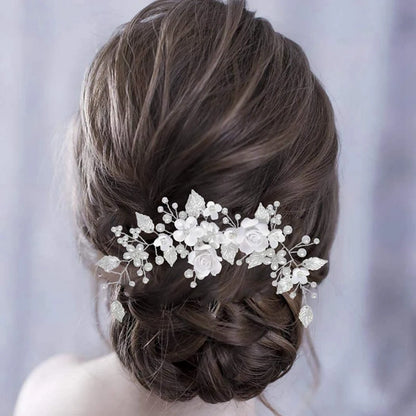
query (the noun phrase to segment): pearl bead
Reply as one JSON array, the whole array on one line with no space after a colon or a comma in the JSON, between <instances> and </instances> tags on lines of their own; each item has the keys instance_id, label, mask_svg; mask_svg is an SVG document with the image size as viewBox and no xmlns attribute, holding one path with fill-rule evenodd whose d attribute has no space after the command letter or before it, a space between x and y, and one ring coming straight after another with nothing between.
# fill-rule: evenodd
<instances>
[{"instance_id":1,"label":"pearl bead","mask_svg":"<svg viewBox=\"0 0 416 416\"><path fill-rule=\"evenodd\" d=\"M188 269L184 272L184 276L187 278L192 278L193 276L193 271L192 269Z\"/></svg>"},{"instance_id":2,"label":"pearl bead","mask_svg":"<svg viewBox=\"0 0 416 416\"><path fill-rule=\"evenodd\" d=\"M156 231L161 232L163 232L165 229L165 225L161 223L157 223L159 224L156 224L155 229L156 227Z\"/></svg>"},{"instance_id":3,"label":"pearl bead","mask_svg":"<svg viewBox=\"0 0 416 416\"><path fill-rule=\"evenodd\" d=\"M194 281L193 280L190 284L191 289L192 288L195 288L197 285L198 284Z\"/></svg>"},{"instance_id":4,"label":"pearl bead","mask_svg":"<svg viewBox=\"0 0 416 416\"><path fill-rule=\"evenodd\" d=\"M276 208L280 206L280 202L278 201L274 201L274 204L273 204Z\"/></svg>"},{"instance_id":5,"label":"pearl bead","mask_svg":"<svg viewBox=\"0 0 416 416\"><path fill-rule=\"evenodd\" d=\"M144 270L146 271L150 271L154 268L153 267L152 263L146 263L144 266Z\"/></svg>"},{"instance_id":6,"label":"pearl bead","mask_svg":"<svg viewBox=\"0 0 416 416\"><path fill-rule=\"evenodd\" d=\"M163 206L158 206L157 209L158 212L161 213L162 213L164 209Z\"/></svg>"},{"instance_id":7,"label":"pearl bead","mask_svg":"<svg viewBox=\"0 0 416 416\"><path fill-rule=\"evenodd\" d=\"M292 233L293 230L291 226L290 225L286 225L285 227L284 225L283 232L283 233L287 235Z\"/></svg>"},{"instance_id":8,"label":"pearl bead","mask_svg":"<svg viewBox=\"0 0 416 416\"><path fill-rule=\"evenodd\" d=\"M311 293L311 297L312 299L316 299L317 298L317 294L315 293Z\"/></svg>"},{"instance_id":9,"label":"pearl bead","mask_svg":"<svg viewBox=\"0 0 416 416\"><path fill-rule=\"evenodd\" d=\"M319 238L316 238L313 240L314 244L319 244L320 242Z\"/></svg>"},{"instance_id":10,"label":"pearl bead","mask_svg":"<svg viewBox=\"0 0 416 416\"><path fill-rule=\"evenodd\" d=\"M142 269L138 269L136 273L138 276L142 276L143 274L143 270Z\"/></svg>"},{"instance_id":11,"label":"pearl bead","mask_svg":"<svg viewBox=\"0 0 416 416\"><path fill-rule=\"evenodd\" d=\"M225 216L222 220L223 223L225 224L229 223L229 219L226 217Z\"/></svg>"},{"instance_id":12,"label":"pearl bead","mask_svg":"<svg viewBox=\"0 0 416 416\"><path fill-rule=\"evenodd\" d=\"M222 213L226 215L227 213L228 215L228 209L225 207L222 208Z\"/></svg>"},{"instance_id":13,"label":"pearl bead","mask_svg":"<svg viewBox=\"0 0 416 416\"><path fill-rule=\"evenodd\" d=\"M317 287L317 283L313 281L313 282L310 283L310 284L312 288L316 288Z\"/></svg>"},{"instance_id":14,"label":"pearl bead","mask_svg":"<svg viewBox=\"0 0 416 416\"><path fill-rule=\"evenodd\" d=\"M129 284L129 286L134 287L135 286L135 282L134 281L130 281Z\"/></svg>"},{"instance_id":15,"label":"pearl bead","mask_svg":"<svg viewBox=\"0 0 416 416\"><path fill-rule=\"evenodd\" d=\"M300 257L305 257L307 253L305 249L303 248L301 248L297 250L297 255Z\"/></svg>"},{"instance_id":16,"label":"pearl bead","mask_svg":"<svg viewBox=\"0 0 416 416\"><path fill-rule=\"evenodd\" d=\"M168 202L168 198L165 196L164 196L161 201L163 202L161 203L167 204Z\"/></svg>"},{"instance_id":17,"label":"pearl bead","mask_svg":"<svg viewBox=\"0 0 416 416\"><path fill-rule=\"evenodd\" d=\"M172 204L172 208L177 209L178 208L178 204L175 202L173 203Z\"/></svg>"},{"instance_id":18,"label":"pearl bead","mask_svg":"<svg viewBox=\"0 0 416 416\"><path fill-rule=\"evenodd\" d=\"M302 243L305 244L309 244L311 240L311 239L308 235L304 235L302 238Z\"/></svg>"},{"instance_id":19,"label":"pearl bead","mask_svg":"<svg viewBox=\"0 0 416 416\"><path fill-rule=\"evenodd\" d=\"M160 265L164 263L164 258L161 256L156 256L155 259L156 264Z\"/></svg>"},{"instance_id":20,"label":"pearl bead","mask_svg":"<svg viewBox=\"0 0 416 416\"><path fill-rule=\"evenodd\" d=\"M236 265L241 266L242 265L242 261L243 260L240 259L236 260L235 264L236 262Z\"/></svg>"},{"instance_id":21,"label":"pearl bead","mask_svg":"<svg viewBox=\"0 0 416 416\"><path fill-rule=\"evenodd\" d=\"M276 280L275 279L272 283L272 286L276 287L278 285L278 281Z\"/></svg>"},{"instance_id":22,"label":"pearl bead","mask_svg":"<svg viewBox=\"0 0 416 416\"><path fill-rule=\"evenodd\" d=\"M292 300L293 299L296 297L296 292L291 292L289 296Z\"/></svg>"},{"instance_id":23,"label":"pearl bead","mask_svg":"<svg viewBox=\"0 0 416 416\"><path fill-rule=\"evenodd\" d=\"M172 218L170 214L164 214L162 218L164 222L168 224L169 223L172 221Z\"/></svg>"},{"instance_id":24,"label":"pearl bead","mask_svg":"<svg viewBox=\"0 0 416 416\"><path fill-rule=\"evenodd\" d=\"M146 284L150 281L149 280L147 277L143 277L142 280L143 283Z\"/></svg>"},{"instance_id":25,"label":"pearl bead","mask_svg":"<svg viewBox=\"0 0 416 416\"><path fill-rule=\"evenodd\" d=\"M271 272L270 275L270 277L275 278L277 274L275 273L277 272Z\"/></svg>"},{"instance_id":26,"label":"pearl bead","mask_svg":"<svg viewBox=\"0 0 416 416\"><path fill-rule=\"evenodd\" d=\"M235 213L235 218L236 220L240 220L241 219L241 215L237 213L236 215Z\"/></svg>"}]
</instances>

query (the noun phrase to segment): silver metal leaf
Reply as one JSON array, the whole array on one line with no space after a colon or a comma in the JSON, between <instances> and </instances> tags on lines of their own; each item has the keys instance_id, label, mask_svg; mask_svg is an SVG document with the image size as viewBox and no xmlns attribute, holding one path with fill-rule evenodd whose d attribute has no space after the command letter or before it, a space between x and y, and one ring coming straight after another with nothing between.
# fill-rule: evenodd
<instances>
[{"instance_id":1,"label":"silver metal leaf","mask_svg":"<svg viewBox=\"0 0 416 416\"><path fill-rule=\"evenodd\" d=\"M304 305L300 310L299 314L299 318L305 328L307 328L312 321L313 319L313 315L312 308L308 305Z\"/></svg>"},{"instance_id":2,"label":"silver metal leaf","mask_svg":"<svg viewBox=\"0 0 416 416\"><path fill-rule=\"evenodd\" d=\"M140 229L147 233L150 233L154 231L154 224L152 220L149 216L142 214L136 212L136 214L137 224Z\"/></svg>"},{"instance_id":3,"label":"silver metal leaf","mask_svg":"<svg viewBox=\"0 0 416 416\"><path fill-rule=\"evenodd\" d=\"M248 269L258 266L262 264L263 264L264 258L265 258L264 254L263 254L256 252L251 253L246 259L246 261L248 264Z\"/></svg>"},{"instance_id":4,"label":"silver metal leaf","mask_svg":"<svg viewBox=\"0 0 416 416\"><path fill-rule=\"evenodd\" d=\"M263 206L261 202L260 202L258 207L254 215L259 221L263 222L268 223L270 218L270 215L267 209Z\"/></svg>"},{"instance_id":5,"label":"silver metal leaf","mask_svg":"<svg viewBox=\"0 0 416 416\"><path fill-rule=\"evenodd\" d=\"M192 189L190 195L189 193L188 199L185 205L185 210L189 216L193 216L197 218L203 209L205 209L205 202L204 198L195 191Z\"/></svg>"},{"instance_id":6,"label":"silver metal leaf","mask_svg":"<svg viewBox=\"0 0 416 416\"><path fill-rule=\"evenodd\" d=\"M238 251L238 246L232 243L228 244L225 244L221 245L221 257L232 265L234 264L234 260L236 255Z\"/></svg>"},{"instance_id":7,"label":"silver metal leaf","mask_svg":"<svg viewBox=\"0 0 416 416\"><path fill-rule=\"evenodd\" d=\"M168 250L164 251L163 255L164 257L171 267L172 267L175 262L177 259L177 252L175 248L176 247L171 246Z\"/></svg>"},{"instance_id":8,"label":"silver metal leaf","mask_svg":"<svg viewBox=\"0 0 416 416\"><path fill-rule=\"evenodd\" d=\"M113 256L103 256L97 263L98 266L107 272L109 272L116 268L120 265L120 259L117 258L119 257Z\"/></svg>"},{"instance_id":9,"label":"silver metal leaf","mask_svg":"<svg viewBox=\"0 0 416 416\"><path fill-rule=\"evenodd\" d=\"M310 270L317 270L319 269L329 261L316 257L312 257L304 260L303 259L302 265L306 268Z\"/></svg>"},{"instance_id":10,"label":"silver metal leaf","mask_svg":"<svg viewBox=\"0 0 416 416\"><path fill-rule=\"evenodd\" d=\"M126 312L125 311L120 301L116 300L111 303L110 309L112 317L117 320L121 323Z\"/></svg>"}]
</instances>

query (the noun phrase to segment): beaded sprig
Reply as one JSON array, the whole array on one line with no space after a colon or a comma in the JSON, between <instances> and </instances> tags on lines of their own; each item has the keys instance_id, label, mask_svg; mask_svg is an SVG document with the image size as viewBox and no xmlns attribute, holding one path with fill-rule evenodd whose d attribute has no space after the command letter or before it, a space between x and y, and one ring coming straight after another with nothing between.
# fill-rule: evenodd
<instances>
[{"instance_id":1,"label":"beaded sprig","mask_svg":"<svg viewBox=\"0 0 416 416\"><path fill-rule=\"evenodd\" d=\"M299 319L306 328L313 319L312 309L306 302L306 294L316 299L316 282L307 280L311 271L318 270L329 261L316 257L306 258L308 246L319 244L319 239L304 235L299 243L289 249L285 244L286 237L294 231L290 225L281 226L282 218L277 212L280 202L275 201L265 207L260 202L253 218L241 219L241 215L236 213L233 220L226 207L212 201L205 202L204 198L193 189L188 197L184 210L178 211L178 205L175 201L170 205L167 197L162 197L162 203L157 210L162 216L162 222L155 224L149 216L136 212L137 227L129 229L129 234L125 233L121 224L111 228L119 244L125 248L122 259L115 256L104 256L96 264L106 272L119 275L118 281L106 283L118 285L117 293L123 282L133 288L137 283L137 278L131 278L128 269L131 264L137 269L136 274L144 285L150 281L149 273L155 265L149 260L148 248L152 246L155 253L154 261L157 266L167 262L171 268L179 257L186 260L192 266L185 270L184 277L190 280L190 288L196 288L198 281L210 275L215 276L221 272L223 259L232 265L242 266L244 260L249 269L261 265L270 265L271 271L272 285L276 287L276 294L280 295L289 292L291 299L295 298L300 288L303 295L303 304L299 313ZM121 323L125 314L124 308L117 299L111 303L111 312L113 317ZM141 233L156 234L156 238L150 243L143 238ZM219 220L227 227L221 231L215 220ZM168 231L165 225L174 224L174 231Z\"/></svg>"}]
</instances>

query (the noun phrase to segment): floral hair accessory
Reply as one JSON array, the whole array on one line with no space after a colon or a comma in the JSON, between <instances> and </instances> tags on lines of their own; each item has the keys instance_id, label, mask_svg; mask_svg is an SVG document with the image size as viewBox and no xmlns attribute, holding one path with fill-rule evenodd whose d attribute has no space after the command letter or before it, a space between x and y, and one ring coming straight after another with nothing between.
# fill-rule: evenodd
<instances>
[{"instance_id":1,"label":"floral hair accessory","mask_svg":"<svg viewBox=\"0 0 416 416\"><path fill-rule=\"evenodd\" d=\"M304 235L299 243L289 249L285 244L286 238L293 231L290 225L281 226L281 214L277 214L279 200L265 207L260 203L253 217L241 219L241 214L235 214L233 220L228 213L228 209L212 201L205 202L204 198L192 189L185 205L185 209L178 212L178 205L175 201L170 205L167 197L161 198L164 205L158 206L158 211L162 216L162 222L155 224L149 216L136 212L137 227L129 229L129 234L123 233L121 225L110 228L117 238L117 242L125 248L122 259L115 256L104 256L96 263L100 268L107 272L119 275L118 281L105 284L117 284L116 298L123 282L134 288L137 281L131 278L127 268L132 264L137 269L136 273L144 285L149 282L148 272L155 266L149 259L148 249L152 245L155 253L154 263L159 266L166 262L172 267L179 257L187 260L190 266L184 273L184 277L190 280L190 286L195 289L198 281L210 275L215 276L220 273L224 260L232 265L241 266L244 260L250 268L262 265L270 265L272 282L278 295L288 292L291 299L295 298L299 288L304 296L299 318L306 328L314 318L312 310L305 300L307 294L316 299L316 282L307 280L311 271L318 270L329 261L316 257L306 258L308 246L319 244L319 239ZM114 318L121 322L125 313L124 308L118 300L114 300L111 305L111 312ZM140 233L156 234L156 238L149 244ZM214 221L220 219L226 227L222 231ZM164 225L173 223L175 230L171 233ZM243 253L241 257L236 258L239 253Z\"/></svg>"}]
</instances>

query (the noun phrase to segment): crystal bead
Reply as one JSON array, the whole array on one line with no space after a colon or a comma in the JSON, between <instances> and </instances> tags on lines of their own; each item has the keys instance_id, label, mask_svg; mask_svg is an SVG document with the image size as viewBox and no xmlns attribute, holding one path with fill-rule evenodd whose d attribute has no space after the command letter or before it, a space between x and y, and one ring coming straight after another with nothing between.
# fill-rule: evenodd
<instances>
[{"instance_id":1,"label":"crystal bead","mask_svg":"<svg viewBox=\"0 0 416 416\"><path fill-rule=\"evenodd\" d=\"M222 220L223 223L225 224L229 223L229 219L226 217L225 216Z\"/></svg>"},{"instance_id":2,"label":"crystal bead","mask_svg":"<svg viewBox=\"0 0 416 416\"><path fill-rule=\"evenodd\" d=\"M142 269L138 269L136 273L138 276L142 276L143 274L143 270Z\"/></svg>"},{"instance_id":3,"label":"crystal bead","mask_svg":"<svg viewBox=\"0 0 416 416\"><path fill-rule=\"evenodd\" d=\"M236 260L235 264L239 266L243 265L242 264L242 260L241 259L237 259L239 260Z\"/></svg>"},{"instance_id":4,"label":"crystal bead","mask_svg":"<svg viewBox=\"0 0 416 416\"><path fill-rule=\"evenodd\" d=\"M157 209L158 212L161 213L162 213L164 209L163 206L158 206Z\"/></svg>"},{"instance_id":5,"label":"crystal bead","mask_svg":"<svg viewBox=\"0 0 416 416\"><path fill-rule=\"evenodd\" d=\"M312 299L316 299L317 298L317 294L315 293L311 293L311 297Z\"/></svg>"},{"instance_id":6,"label":"crystal bead","mask_svg":"<svg viewBox=\"0 0 416 416\"><path fill-rule=\"evenodd\" d=\"M319 244L320 243L320 239L318 238L316 238L313 240L314 244Z\"/></svg>"}]
</instances>

